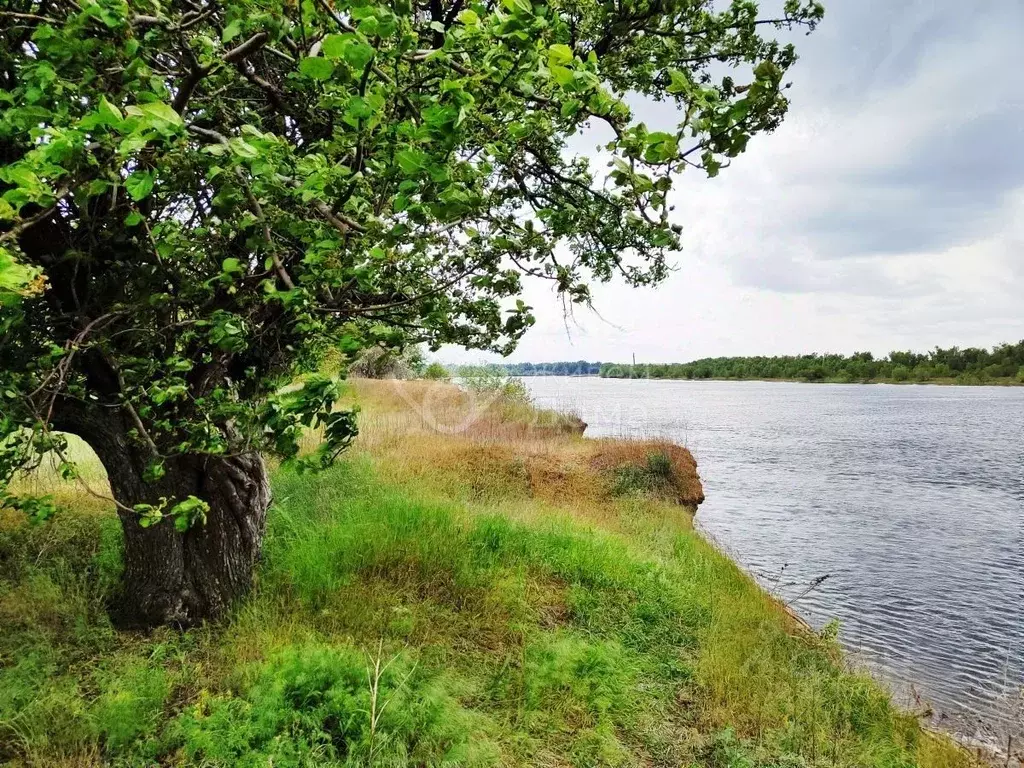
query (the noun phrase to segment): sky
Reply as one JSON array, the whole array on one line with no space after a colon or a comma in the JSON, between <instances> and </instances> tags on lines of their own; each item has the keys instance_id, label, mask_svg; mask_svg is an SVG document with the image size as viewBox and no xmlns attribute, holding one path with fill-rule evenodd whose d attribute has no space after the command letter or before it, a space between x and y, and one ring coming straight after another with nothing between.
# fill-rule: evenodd
<instances>
[{"instance_id":1,"label":"sky","mask_svg":"<svg viewBox=\"0 0 1024 768\"><path fill-rule=\"evenodd\" d=\"M795 39L801 59L789 73L791 108L785 123L775 134L754 138L745 154L713 181L694 174L680 181L674 220L683 225L683 249L672 257L676 271L656 289L631 289L619 283L594 288L594 311L579 308L569 319L547 284L529 284L524 297L538 320L509 361L579 360L669 362L717 356L929 349L938 346L986 346L1024 339L1024 1L1012 0L825 0L826 17L815 33ZM437 356L453 363L496 358L448 347ZM657 104L644 116L653 124L673 119L669 105Z\"/></svg>"}]
</instances>

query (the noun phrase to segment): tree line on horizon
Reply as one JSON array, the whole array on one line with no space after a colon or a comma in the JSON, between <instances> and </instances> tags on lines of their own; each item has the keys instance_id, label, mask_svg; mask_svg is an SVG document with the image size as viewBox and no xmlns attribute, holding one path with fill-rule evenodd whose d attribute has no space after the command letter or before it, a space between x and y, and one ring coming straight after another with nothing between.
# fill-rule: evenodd
<instances>
[{"instance_id":1,"label":"tree line on horizon","mask_svg":"<svg viewBox=\"0 0 1024 768\"><path fill-rule=\"evenodd\" d=\"M598 376L605 364L601 362L580 361L564 361L541 363L509 363L501 366L509 376L517 377L530 376Z\"/></svg>"},{"instance_id":2,"label":"tree line on horizon","mask_svg":"<svg viewBox=\"0 0 1024 768\"><path fill-rule=\"evenodd\" d=\"M796 380L814 382L857 382L880 381L909 382L947 381L963 384L1002 382L1024 383L1024 339L1016 344L1002 344L989 349L955 346L945 349L938 347L929 352L895 351L877 359L871 352L856 352L848 356L840 354L812 354L789 356L715 357L680 363L621 364L581 361L567 361L548 363L516 363L503 366L510 376L561 375L598 375L604 378Z\"/></svg>"}]
</instances>

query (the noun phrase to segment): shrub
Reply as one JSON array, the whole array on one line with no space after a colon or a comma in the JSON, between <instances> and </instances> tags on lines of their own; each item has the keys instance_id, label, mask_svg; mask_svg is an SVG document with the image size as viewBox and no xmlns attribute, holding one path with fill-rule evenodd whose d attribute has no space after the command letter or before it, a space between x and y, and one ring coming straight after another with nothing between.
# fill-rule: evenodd
<instances>
[{"instance_id":1,"label":"shrub","mask_svg":"<svg viewBox=\"0 0 1024 768\"><path fill-rule=\"evenodd\" d=\"M485 365L481 366L462 366L458 372L463 385L472 392L494 396L508 402L528 404L530 400L528 389L521 379L508 376L504 369L495 365Z\"/></svg>"},{"instance_id":2,"label":"shrub","mask_svg":"<svg viewBox=\"0 0 1024 768\"><path fill-rule=\"evenodd\" d=\"M267 663L258 674L258 679L243 698L219 697L204 700L178 719L178 736L188 757L211 766L274 766L280 768L377 765L390 766L491 765L497 760L497 748L479 733L485 720L466 711L446 692L442 681L423 673L403 657L380 661L378 676L375 671L379 659L371 660L353 648L312 645L287 650Z\"/></svg>"},{"instance_id":3,"label":"shrub","mask_svg":"<svg viewBox=\"0 0 1024 768\"><path fill-rule=\"evenodd\" d=\"M450 377L447 368L440 363L435 361L430 363L425 369L422 377L429 380L448 381Z\"/></svg>"},{"instance_id":4,"label":"shrub","mask_svg":"<svg viewBox=\"0 0 1024 768\"><path fill-rule=\"evenodd\" d=\"M87 753L95 750L95 738L88 724L83 697L77 682L69 676L61 674L58 653L39 647L22 653L12 665L0 665L0 765L18 765L12 760L22 754L34 765L52 765L51 755Z\"/></svg>"},{"instance_id":5,"label":"shrub","mask_svg":"<svg viewBox=\"0 0 1024 768\"><path fill-rule=\"evenodd\" d=\"M92 715L97 735L102 738L108 750L114 751L130 746L137 738L153 733L161 719L163 705L170 691L167 675L164 670L133 660L126 668L97 675L101 693L92 708Z\"/></svg>"},{"instance_id":6,"label":"shrub","mask_svg":"<svg viewBox=\"0 0 1024 768\"><path fill-rule=\"evenodd\" d=\"M546 718L557 714L571 717L574 722L595 726L612 717L619 718L637 706L635 686L636 670L620 645L614 642L591 640L570 631L543 637L527 649L524 686L525 705L539 716Z\"/></svg>"},{"instance_id":7,"label":"shrub","mask_svg":"<svg viewBox=\"0 0 1024 768\"><path fill-rule=\"evenodd\" d=\"M362 352L349 366L348 372L352 377L375 379L402 379L413 378L423 373L423 358L421 350L417 347L408 347L403 350L386 349L382 347L370 347Z\"/></svg>"},{"instance_id":8,"label":"shrub","mask_svg":"<svg viewBox=\"0 0 1024 768\"><path fill-rule=\"evenodd\" d=\"M575 632L562 631L542 635L526 649L523 673L523 701L527 727L535 733L564 734L553 738L567 738L567 747L573 764L579 766L612 766L629 764L629 750L620 740L620 730L629 729L641 712L641 700L637 686L639 675L635 660L617 642L591 639Z\"/></svg>"},{"instance_id":9,"label":"shrub","mask_svg":"<svg viewBox=\"0 0 1024 768\"><path fill-rule=\"evenodd\" d=\"M649 494L663 496L671 495L673 487L673 467L667 454L655 452L648 455L645 464L630 464L617 468L614 472L613 493L617 495L640 494Z\"/></svg>"}]
</instances>

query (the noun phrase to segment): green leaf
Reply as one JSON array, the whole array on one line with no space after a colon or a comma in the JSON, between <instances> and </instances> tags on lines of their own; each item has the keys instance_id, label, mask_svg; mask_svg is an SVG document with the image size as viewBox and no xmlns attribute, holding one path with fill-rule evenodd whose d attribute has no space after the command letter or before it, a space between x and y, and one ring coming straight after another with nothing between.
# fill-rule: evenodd
<instances>
[{"instance_id":1,"label":"green leaf","mask_svg":"<svg viewBox=\"0 0 1024 768\"><path fill-rule=\"evenodd\" d=\"M348 41L354 37L352 34L329 34L323 38L322 45L322 51L325 57L336 60L344 58L344 49Z\"/></svg>"},{"instance_id":2,"label":"green leaf","mask_svg":"<svg viewBox=\"0 0 1024 768\"><path fill-rule=\"evenodd\" d=\"M166 475L166 468L162 462L154 460L149 463L144 469L143 478L144 482L151 483L155 482Z\"/></svg>"},{"instance_id":3,"label":"green leaf","mask_svg":"<svg viewBox=\"0 0 1024 768\"><path fill-rule=\"evenodd\" d=\"M738 101L730 107L728 115L730 120L734 122L739 122L746 118L749 112L751 104L749 99L743 99Z\"/></svg>"},{"instance_id":4,"label":"green leaf","mask_svg":"<svg viewBox=\"0 0 1024 768\"><path fill-rule=\"evenodd\" d=\"M480 23L480 17L476 12L470 9L466 9L459 13L457 17L459 22L467 26L474 26Z\"/></svg>"},{"instance_id":5,"label":"green leaf","mask_svg":"<svg viewBox=\"0 0 1024 768\"><path fill-rule=\"evenodd\" d=\"M155 181L154 176L152 172L146 172L136 171L129 176L125 181L125 187L132 199L137 202L142 200L149 196L153 189Z\"/></svg>"},{"instance_id":6,"label":"green leaf","mask_svg":"<svg viewBox=\"0 0 1024 768\"><path fill-rule=\"evenodd\" d=\"M372 60L375 54L375 49L371 46L367 44L359 42L354 42L346 47L344 56L346 61L355 68L361 70Z\"/></svg>"},{"instance_id":7,"label":"green leaf","mask_svg":"<svg viewBox=\"0 0 1024 768\"><path fill-rule=\"evenodd\" d=\"M9 305L16 302L17 297L24 296L29 285L38 274L38 270L32 267L19 264L8 250L0 246L0 305Z\"/></svg>"},{"instance_id":8,"label":"green leaf","mask_svg":"<svg viewBox=\"0 0 1024 768\"><path fill-rule=\"evenodd\" d=\"M301 60L299 67L301 73L310 78L319 81L325 81L330 79L333 73L334 65L328 60L321 57L308 57Z\"/></svg>"},{"instance_id":9,"label":"green leaf","mask_svg":"<svg viewBox=\"0 0 1024 768\"><path fill-rule=\"evenodd\" d=\"M406 149L396 153L396 159L403 173L408 176L415 176L422 172L427 166L429 162L429 158L427 154L417 149Z\"/></svg>"},{"instance_id":10,"label":"green leaf","mask_svg":"<svg viewBox=\"0 0 1024 768\"><path fill-rule=\"evenodd\" d=\"M168 104L161 102L151 102L132 107L129 107L125 110L130 114L135 114L141 116L150 124L166 124L172 126L183 126L183 121L180 115Z\"/></svg>"},{"instance_id":11,"label":"green leaf","mask_svg":"<svg viewBox=\"0 0 1024 768\"><path fill-rule=\"evenodd\" d=\"M126 227L134 227L143 222L143 217L138 211L133 211L125 218L124 223Z\"/></svg>"},{"instance_id":12,"label":"green leaf","mask_svg":"<svg viewBox=\"0 0 1024 768\"><path fill-rule=\"evenodd\" d=\"M119 126L123 121L123 116L120 110L103 95L100 101L98 112L104 123L111 126Z\"/></svg>"},{"instance_id":13,"label":"green leaf","mask_svg":"<svg viewBox=\"0 0 1024 768\"><path fill-rule=\"evenodd\" d=\"M673 94L686 93L690 92L693 87L688 75L678 70L669 70L670 79L670 83L667 89L668 93Z\"/></svg>"},{"instance_id":14,"label":"green leaf","mask_svg":"<svg viewBox=\"0 0 1024 768\"><path fill-rule=\"evenodd\" d=\"M237 19L225 26L221 38L223 43L226 43L238 36L242 30L242 21Z\"/></svg>"},{"instance_id":15,"label":"green leaf","mask_svg":"<svg viewBox=\"0 0 1024 768\"><path fill-rule=\"evenodd\" d=\"M362 71L376 53L374 48L360 39L357 35L350 33L345 34L333 34L325 37L322 46L324 56L333 60L343 60L354 68Z\"/></svg>"},{"instance_id":16,"label":"green leaf","mask_svg":"<svg viewBox=\"0 0 1024 768\"><path fill-rule=\"evenodd\" d=\"M572 70L566 67L558 65L551 65L549 68L553 78L559 85L564 86L572 82L574 78L574 74Z\"/></svg>"},{"instance_id":17,"label":"green leaf","mask_svg":"<svg viewBox=\"0 0 1024 768\"><path fill-rule=\"evenodd\" d=\"M549 64L563 65L572 62L574 58L573 50L567 45L563 44L556 44L549 47Z\"/></svg>"},{"instance_id":18,"label":"green leaf","mask_svg":"<svg viewBox=\"0 0 1024 768\"><path fill-rule=\"evenodd\" d=\"M777 86L782 76L782 72L776 64L770 61L764 61L754 69L754 75L760 81L767 81Z\"/></svg>"},{"instance_id":19,"label":"green leaf","mask_svg":"<svg viewBox=\"0 0 1024 768\"><path fill-rule=\"evenodd\" d=\"M169 510L168 515L174 518L174 528L180 533L184 533L197 523L205 524L210 507L208 502L191 495L184 500L176 504Z\"/></svg>"},{"instance_id":20,"label":"green leaf","mask_svg":"<svg viewBox=\"0 0 1024 768\"><path fill-rule=\"evenodd\" d=\"M574 116L578 113L582 106L581 102L577 100L568 100L562 104L560 111L560 116L567 118Z\"/></svg>"},{"instance_id":21,"label":"green leaf","mask_svg":"<svg viewBox=\"0 0 1024 768\"><path fill-rule=\"evenodd\" d=\"M147 146L149 139L147 135L139 133L133 133L123 139L118 148L120 154L127 156Z\"/></svg>"},{"instance_id":22,"label":"green leaf","mask_svg":"<svg viewBox=\"0 0 1024 768\"><path fill-rule=\"evenodd\" d=\"M250 159L259 157L260 153L253 145L240 138L233 138L228 142L232 153L238 156Z\"/></svg>"}]
</instances>

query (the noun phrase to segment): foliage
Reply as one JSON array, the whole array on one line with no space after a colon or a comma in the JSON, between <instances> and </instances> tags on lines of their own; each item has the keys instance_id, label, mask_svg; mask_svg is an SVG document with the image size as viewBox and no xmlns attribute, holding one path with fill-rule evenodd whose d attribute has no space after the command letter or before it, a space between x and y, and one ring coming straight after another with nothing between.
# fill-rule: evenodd
<instances>
[{"instance_id":1,"label":"foliage","mask_svg":"<svg viewBox=\"0 0 1024 768\"><path fill-rule=\"evenodd\" d=\"M494 750L481 743L470 744L476 721L447 694L441 682L399 657L386 660L377 676L375 662L354 649L313 645L289 648L265 663L245 697L223 696L203 700L182 715L174 729L188 756L197 763L228 766L265 765L288 767L400 765L434 766L449 765L490 765Z\"/></svg>"},{"instance_id":2,"label":"foliage","mask_svg":"<svg viewBox=\"0 0 1024 768\"><path fill-rule=\"evenodd\" d=\"M362 351L348 368L348 375L357 377L374 379L395 378L399 379L415 377L421 374L425 367L422 352L418 347L414 346L403 349L391 349L374 346Z\"/></svg>"},{"instance_id":3,"label":"foliage","mask_svg":"<svg viewBox=\"0 0 1024 768\"><path fill-rule=\"evenodd\" d=\"M523 382L516 378L508 376L503 367L496 365L479 365L477 366L461 366L458 370L458 376L461 384L474 394L495 397L511 403L530 403L529 391Z\"/></svg>"},{"instance_id":4,"label":"foliage","mask_svg":"<svg viewBox=\"0 0 1024 768\"><path fill-rule=\"evenodd\" d=\"M1024 367L1024 340L1016 344L1003 344L989 350L976 348L938 348L926 353L893 351L886 357L876 358L869 352L860 352L847 356L836 354L766 357L709 358L681 364L600 364L600 376L612 378L698 379L773 379L819 381L954 381L959 384L978 384L994 381L1024 381L1019 375Z\"/></svg>"},{"instance_id":5,"label":"foliage","mask_svg":"<svg viewBox=\"0 0 1024 768\"><path fill-rule=\"evenodd\" d=\"M673 470L669 457L662 453L655 453L648 454L645 464L640 465L632 464L616 468L614 475L613 492L620 495L635 493L664 494L672 490Z\"/></svg>"},{"instance_id":6,"label":"foliage","mask_svg":"<svg viewBox=\"0 0 1024 768\"><path fill-rule=\"evenodd\" d=\"M232 0L201 8L183 0L10 1L0 16L0 364L0 485L39 453L61 448L42 438L49 426L70 430L75 409L124 413L129 438L152 458L147 477L159 476L169 456L263 450L294 458L303 427L323 427L328 440L314 464L326 464L354 435L354 420L333 411L337 391L321 383L305 396L279 393L298 374L314 370L327 350L451 343L507 353L534 320L519 296L523 274L547 279L568 302L589 302L591 282L619 278L632 285L654 285L667 274L666 254L678 246L680 227L670 221L670 193L684 168L715 176L757 135L775 129L786 114L785 76L796 58L793 47L770 38L771 31L814 27L824 12L815 0L787 0L779 16L764 18L752 0L660 4L507 0L497 3L434 2L427 8L407 2ZM625 96L671 102L679 114L674 126L646 126ZM603 135L607 172L569 151L568 140L588 129ZM103 438L79 425L88 440Z\"/></svg>"},{"instance_id":7,"label":"foliage","mask_svg":"<svg viewBox=\"0 0 1024 768\"><path fill-rule=\"evenodd\" d=\"M92 707L95 732L110 752L116 752L129 747L139 740L153 733L163 717L163 708L170 691L168 676L160 667L141 661L133 661L114 672L106 671L95 676L101 691Z\"/></svg>"},{"instance_id":8,"label":"foliage","mask_svg":"<svg viewBox=\"0 0 1024 768\"><path fill-rule=\"evenodd\" d=\"M423 372L423 378L430 380L441 381L447 381L451 378L448 369L441 363L434 361L427 365Z\"/></svg>"}]
</instances>

